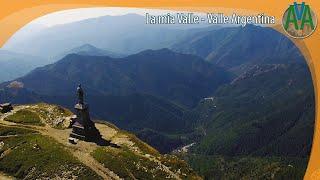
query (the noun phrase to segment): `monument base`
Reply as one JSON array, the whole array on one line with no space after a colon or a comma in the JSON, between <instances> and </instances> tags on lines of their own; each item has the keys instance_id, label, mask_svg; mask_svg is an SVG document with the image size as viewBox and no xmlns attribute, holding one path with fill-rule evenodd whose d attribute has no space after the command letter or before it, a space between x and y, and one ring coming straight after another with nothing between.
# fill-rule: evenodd
<instances>
[{"instance_id":1,"label":"monument base","mask_svg":"<svg viewBox=\"0 0 320 180\"><path fill-rule=\"evenodd\" d=\"M70 137L80 140L86 140L85 131L84 127L78 124L74 124L73 126L72 124L72 131L70 135Z\"/></svg>"},{"instance_id":2,"label":"monument base","mask_svg":"<svg viewBox=\"0 0 320 180\"><path fill-rule=\"evenodd\" d=\"M72 138L85 141L97 141L101 139L101 135L99 131L95 126L93 121L91 121L89 113L89 106L86 104L76 104L75 107L77 114L75 118L74 117L74 122L72 125L72 131L70 135L70 138Z\"/></svg>"}]
</instances>

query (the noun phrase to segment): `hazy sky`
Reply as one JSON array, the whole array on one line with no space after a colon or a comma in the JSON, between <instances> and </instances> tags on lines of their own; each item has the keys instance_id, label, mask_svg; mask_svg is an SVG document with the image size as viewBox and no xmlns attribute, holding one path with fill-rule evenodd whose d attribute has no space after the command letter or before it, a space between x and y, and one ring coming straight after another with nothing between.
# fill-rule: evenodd
<instances>
[{"instance_id":1,"label":"hazy sky","mask_svg":"<svg viewBox=\"0 0 320 180\"><path fill-rule=\"evenodd\" d=\"M154 15L173 13L171 14L177 13L177 11L165 10L150 9L138 8L131 8L109 7L98 7L96 8L80 8L60 11L48 14L38 18L29 23L16 32L7 42L2 48L3 49L10 48L10 43L18 40L22 42L32 36L53 26L57 25L70 23L87 19L99 17L108 15L111 16L117 16L129 14L136 14L144 16L147 13ZM190 25L186 26L182 26L179 28L191 28L195 26ZM196 14L201 16L205 14L197 13ZM196 27L204 27L199 25ZM178 12L183 12L182 10Z\"/></svg>"},{"instance_id":2,"label":"hazy sky","mask_svg":"<svg viewBox=\"0 0 320 180\"><path fill-rule=\"evenodd\" d=\"M36 19L30 23L33 24L39 24L44 25L49 27L55 25L68 23L78 21L85 19L91 18L108 15L114 16L123 15L131 13L139 14L144 16L147 12L154 14L164 14L169 12L173 12L175 11L163 10L144 9L136 8L112 8L108 7L110 8L82 8L67 10L57 12L46 15Z\"/></svg>"}]
</instances>

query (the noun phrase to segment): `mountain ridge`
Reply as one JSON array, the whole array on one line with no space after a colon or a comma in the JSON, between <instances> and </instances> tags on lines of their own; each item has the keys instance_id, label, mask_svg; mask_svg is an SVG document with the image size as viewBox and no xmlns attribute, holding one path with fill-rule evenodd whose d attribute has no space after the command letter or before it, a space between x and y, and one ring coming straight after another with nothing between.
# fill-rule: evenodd
<instances>
[{"instance_id":1,"label":"mountain ridge","mask_svg":"<svg viewBox=\"0 0 320 180\"><path fill-rule=\"evenodd\" d=\"M79 141L76 145L67 143L70 132L68 128L68 121L72 113L68 110L58 106L40 103L42 104L37 104L17 105L12 112L5 114L0 114L0 135L3 145L1 146L2 158L0 162L0 170L5 173L13 176L17 178L28 178L32 179L37 178L43 179L48 178L66 178L81 179L85 178L104 179L138 178L141 179L149 177L160 178L169 177L175 179L188 178L200 179L186 163L174 156L170 155L160 155L157 151L140 140L130 133L120 130L115 126L106 122L102 124L97 122L96 125L102 134L103 138L110 141L107 145L98 145L94 143ZM32 116L32 121L27 119ZM29 159L32 155L32 160ZM24 115L21 119L22 114Z\"/></svg>"},{"instance_id":2,"label":"mountain ridge","mask_svg":"<svg viewBox=\"0 0 320 180\"><path fill-rule=\"evenodd\" d=\"M77 54L81 55L96 56L108 56L113 58L117 58L124 57L125 55L118 53L117 53L110 51L98 48L92 45L87 43L77 47L75 47L63 53L58 56L54 57L53 59L59 60L68 55L69 54Z\"/></svg>"},{"instance_id":3,"label":"mountain ridge","mask_svg":"<svg viewBox=\"0 0 320 180\"><path fill-rule=\"evenodd\" d=\"M163 49L159 50L148 50L123 58L116 59L104 56L84 56L71 53L56 63L36 69L27 75L15 80L23 83L25 88L29 89L42 95L65 95L72 91L74 87L70 85L81 83L85 85L89 94L105 95L109 94L122 95L137 93L144 93L167 98L178 102L184 105L191 106L201 98L214 90L219 85L227 82L231 80L231 75L220 68L206 62L197 56L187 55L172 52L168 49ZM189 93L193 91L200 92L195 96ZM39 78L43 78L46 84L40 83ZM188 99L182 98L182 95L177 92L185 94ZM3 83L2 87L7 86L9 83Z\"/></svg>"},{"instance_id":4,"label":"mountain ridge","mask_svg":"<svg viewBox=\"0 0 320 180\"><path fill-rule=\"evenodd\" d=\"M6 81L12 80L27 74L29 72L35 68L44 65L48 62L46 59L31 55L13 52L12 51L4 50L0 49L0 65L2 69L0 73L0 83Z\"/></svg>"},{"instance_id":5,"label":"mountain ridge","mask_svg":"<svg viewBox=\"0 0 320 180\"><path fill-rule=\"evenodd\" d=\"M185 26L180 26L181 28L176 29L163 25L152 25L152 26L145 24L145 17L135 14L128 14L130 15L114 16L104 16L96 18L91 18L76 22L54 26L49 28L45 28L36 34L32 34L24 38L20 38L19 32L15 35L5 44L4 48L10 50L18 52L24 52L28 51L30 54L37 55L42 57L51 58L63 53L66 49L70 49L74 47L80 46L85 42L101 48L116 52L125 52L125 54L133 54L146 49L157 49L167 47L172 43L174 39L178 39L189 33ZM192 32L197 31L198 28L190 30ZM127 29L131 29L130 33L128 33ZM30 46L32 44L32 49Z\"/></svg>"},{"instance_id":6,"label":"mountain ridge","mask_svg":"<svg viewBox=\"0 0 320 180\"><path fill-rule=\"evenodd\" d=\"M174 51L186 53L189 52L192 54L198 55L210 62L214 64L225 68L237 74L240 74L252 66L261 64L276 63L298 63L296 62L304 63L303 57L299 50L290 39L273 29L268 27L262 27L253 25L249 25L244 27L228 27L220 29L208 31L209 32L195 34L171 46Z\"/></svg>"}]
</instances>

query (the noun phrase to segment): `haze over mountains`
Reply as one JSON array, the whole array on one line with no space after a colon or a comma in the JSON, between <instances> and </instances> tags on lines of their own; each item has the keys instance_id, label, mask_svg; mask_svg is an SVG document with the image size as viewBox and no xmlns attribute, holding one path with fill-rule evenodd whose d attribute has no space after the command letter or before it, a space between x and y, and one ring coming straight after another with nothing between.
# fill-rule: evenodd
<instances>
[{"instance_id":1,"label":"haze over mountains","mask_svg":"<svg viewBox=\"0 0 320 180\"><path fill-rule=\"evenodd\" d=\"M175 51L184 53L197 55L212 63L232 71L238 74L245 71L249 66L260 64L301 62L302 56L298 49L288 38L271 28L266 28L252 25L248 25L244 27L232 27L213 30L203 33L197 33L190 36L171 46Z\"/></svg>"},{"instance_id":2,"label":"haze over mountains","mask_svg":"<svg viewBox=\"0 0 320 180\"><path fill-rule=\"evenodd\" d=\"M48 62L46 59L39 57L26 54L18 53L13 52L4 50L0 50L0 65L1 69L0 74L0 82L7 81L17 78L26 74L35 68L38 67L48 64Z\"/></svg>"},{"instance_id":3,"label":"haze over mountains","mask_svg":"<svg viewBox=\"0 0 320 180\"><path fill-rule=\"evenodd\" d=\"M43 95L72 95L74 92L74 84L83 83L89 94L100 95L126 95L134 93L146 93L161 97L178 102L183 105L192 106L198 102L201 98L210 94L220 85L230 81L231 75L222 69L207 62L196 56L175 53L167 49L149 50L120 59L114 59L109 57L97 56L84 56L73 54L67 56L56 63L36 69L27 75L16 80L23 83L25 88Z\"/></svg>"},{"instance_id":4,"label":"haze over mountains","mask_svg":"<svg viewBox=\"0 0 320 180\"><path fill-rule=\"evenodd\" d=\"M56 62L64 57L69 54L91 55L100 56L121 57L125 56L123 54L111 52L106 50L100 49L89 44L85 44L78 47L73 48L58 55L52 58L47 59L47 58L40 57L27 54L19 53L14 52L5 50L0 50L0 66L2 69L0 73L0 82L9 81L25 75L35 68L39 67Z\"/></svg>"},{"instance_id":5,"label":"haze over mountains","mask_svg":"<svg viewBox=\"0 0 320 180\"><path fill-rule=\"evenodd\" d=\"M58 104L72 108L75 92L75 86L79 83L83 84L94 117L108 120L120 127L133 132L145 141L163 153L168 153L177 148L193 143L188 153L183 155L197 171L206 178L215 177L229 179L237 179L244 177L266 178L277 174L281 177L298 179L303 176L311 146L314 123L314 92L310 73L303 57L293 43L283 35L270 28L249 25L245 27L215 27L184 30L145 26L140 16L128 15L116 17L107 16L54 27L39 33L33 37L22 42L12 41L5 47L21 51L29 51L33 54L49 57L62 57L57 62L35 69L26 75L0 85L0 100L16 103L27 103L43 101ZM20 87L12 86L18 82L23 83ZM287 170L288 164L293 165L293 169ZM34 42L34 46L27 47L30 42ZM270 168L270 162L274 165Z\"/></svg>"},{"instance_id":6,"label":"haze over mountains","mask_svg":"<svg viewBox=\"0 0 320 180\"><path fill-rule=\"evenodd\" d=\"M82 46L76 47L64 52L61 54L53 58L54 59L59 60L70 54L88 55L89 56L107 56L115 58L123 57L126 55L118 53L117 53L110 51L98 48L90 44L83 44Z\"/></svg>"},{"instance_id":7,"label":"haze over mountains","mask_svg":"<svg viewBox=\"0 0 320 180\"><path fill-rule=\"evenodd\" d=\"M95 55L99 56L103 55L113 57L122 57L148 49L155 49L168 48L175 51L199 56L212 63L230 70L234 73L239 74L252 65L261 63L284 62L290 60L290 62L298 61L303 58L289 39L272 29L250 25L243 27L223 27L215 26L200 28L185 28L181 29L169 28L169 25L149 25L145 24L145 17L134 14L119 16L106 16L88 19L76 22L54 26L49 28L39 27L28 27L15 35L4 45L3 49L15 52L20 52L29 54L44 59L43 63L37 63L37 66L53 63L63 58L65 55L73 53L85 55ZM4 80L11 80L19 76L11 76L14 78L7 78ZM31 29L37 33L30 33ZM13 71L9 67L7 71Z\"/></svg>"},{"instance_id":8,"label":"haze over mountains","mask_svg":"<svg viewBox=\"0 0 320 180\"><path fill-rule=\"evenodd\" d=\"M164 25L149 25L145 24L145 17L135 14L129 14L121 16L106 16L88 19L76 22L55 26L41 30L37 33L27 36L19 37L10 39L3 48L17 52L28 52L31 54L43 57L52 58L65 52L66 50L86 44L90 44L97 47L117 53L131 54L148 49L158 49L167 47L173 42L189 32L188 28L187 30L169 28ZM197 31L198 28L189 31L192 32ZM31 42L33 46L29 46Z\"/></svg>"},{"instance_id":9,"label":"haze over mountains","mask_svg":"<svg viewBox=\"0 0 320 180\"><path fill-rule=\"evenodd\" d=\"M0 63L6 70L1 73L0 82L11 80L26 74L34 68L53 63L61 59L65 56L72 53L84 55L109 56L112 57L122 57L148 49L158 49L168 47L178 39L185 37L187 35L212 29L216 29L220 27L213 27L195 28L192 26L175 26L157 25L151 26L145 24L145 17L135 14L129 14L120 16L106 16L88 19L71 23L47 27L36 24L30 24L23 28L11 37L8 41L1 49L11 53L11 59L20 60L16 63L13 61L5 61ZM6 60L6 57L2 57L4 52L0 52L0 59ZM16 70L14 67L20 68L20 72L15 72ZM33 59L32 62L23 62L29 59ZM27 53L35 57L28 57Z\"/></svg>"}]
</instances>

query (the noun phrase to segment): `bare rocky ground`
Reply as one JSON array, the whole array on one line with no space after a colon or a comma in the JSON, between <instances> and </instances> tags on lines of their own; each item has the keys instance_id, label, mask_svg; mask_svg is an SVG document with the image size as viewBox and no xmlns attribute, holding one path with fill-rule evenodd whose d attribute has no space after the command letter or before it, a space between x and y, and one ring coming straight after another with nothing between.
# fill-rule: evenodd
<instances>
[{"instance_id":1,"label":"bare rocky ground","mask_svg":"<svg viewBox=\"0 0 320 180\"><path fill-rule=\"evenodd\" d=\"M101 146L93 142L78 141L77 144L70 144L68 140L71 129L68 128L72 114L70 111L55 105L41 104L37 104L33 105L23 105L15 106L13 111L5 114L0 114L0 125L4 126L25 128L35 130L41 134L47 136L54 138L58 142L60 143L81 162L91 168L97 174L104 179L121 179L118 175L100 163L92 156L92 152ZM132 135L119 129L111 124L105 123L96 123L96 128L100 131L102 138L106 140L111 144L121 147L126 147L137 156L146 158L150 161L157 163L160 169L164 171L168 175L168 179L183 179L187 177L187 175L183 173L178 169L173 170L173 168L169 166L161 160L162 156L156 150L137 139ZM5 118L23 109L26 109L38 113L45 126L39 126L22 124L6 121ZM13 179L13 178L2 173L0 173L0 179ZM143 148L147 148L152 153L147 153L141 149L141 144L143 144ZM199 176L192 176L192 179L199 179Z\"/></svg>"}]
</instances>

